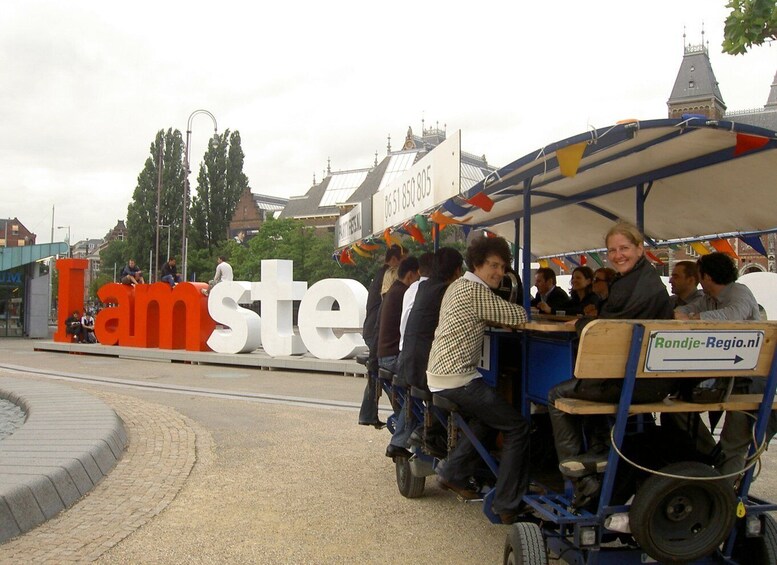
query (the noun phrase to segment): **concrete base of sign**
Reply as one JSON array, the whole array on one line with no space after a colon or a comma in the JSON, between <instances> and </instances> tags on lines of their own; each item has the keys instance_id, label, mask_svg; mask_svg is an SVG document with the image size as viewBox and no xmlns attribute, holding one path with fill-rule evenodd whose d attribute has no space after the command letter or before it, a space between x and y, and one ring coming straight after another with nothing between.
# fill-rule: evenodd
<instances>
[{"instance_id":1,"label":"concrete base of sign","mask_svg":"<svg viewBox=\"0 0 777 565\"><path fill-rule=\"evenodd\" d=\"M123 422L111 408L95 397L84 392L60 384L2 377L0 381L0 396L20 405L27 413L27 419L20 428L0 442L0 543L36 527L72 505L89 491L111 471L121 457L128 441Z\"/></svg>"},{"instance_id":2,"label":"concrete base of sign","mask_svg":"<svg viewBox=\"0 0 777 565\"><path fill-rule=\"evenodd\" d=\"M93 344L64 343L49 341L35 342L34 350L67 353L110 356L123 358L187 363L237 366L271 370L292 370L362 376L366 374L366 368L353 359L331 360L319 359L309 354L290 356L271 357L260 349L250 353L232 354L209 352L194 352L183 350L170 350L139 348Z\"/></svg>"}]
</instances>

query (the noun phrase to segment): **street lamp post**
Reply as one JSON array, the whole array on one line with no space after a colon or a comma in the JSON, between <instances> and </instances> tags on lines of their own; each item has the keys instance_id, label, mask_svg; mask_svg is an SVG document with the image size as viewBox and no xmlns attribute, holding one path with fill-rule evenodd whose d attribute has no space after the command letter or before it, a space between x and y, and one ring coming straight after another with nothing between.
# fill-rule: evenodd
<instances>
[{"instance_id":1,"label":"street lamp post","mask_svg":"<svg viewBox=\"0 0 777 565\"><path fill-rule=\"evenodd\" d=\"M66 240L68 244L68 253L67 257L70 258L71 256L71 244L70 240L71 236L71 226L67 225L69 226L57 226L57 229L66 229L67 231L67 238Z\"/></svg>"},{"instance_id":2,"label":"street lamp post","mask_svg":"<svg viewBox=\"0 0 777 565\"><path fill-rule=\"evenodd\" d=\"M171 246L170 239L171 225L167 225L161 224L160 223L159 228L167 228L168 233L167 236L167 249L166 262L170 257L170 252ZM156 282L159 282L158 271L157 273Z\"/></svg>"},{"instance_id":3,"label":"street lamp post","mask_svg":"<svg viewBox=\"0 0 777 565\"><path fill-rule=\"evenodd\" d=\"M212 113L203 109L198 109L191 113L187 121L186 142L186 146L184 160L184 170L185 176L183 202L182 242L182 277L184 281L187 279L187 272L188 250L186 231L187 231L187 213L189 198L189 177L190 171L189 167L190 157L190 145L193 119L196 115L203 114L208 116L212 119L214 127L214 136L217 136L217 123L216 119Z\"/></svg>"},{"instance_id":4,"label":"street lamp post","mask_svg":"<svg viewBox=\"0 0 777 565\"><path fill-rule=\"evenodd\" d=\"M153 266L153 278L149 280L158 280L159 260L159 240L160 218L160 205L162 182L163 152L164 144L159 142L158 174L157 194L156 211L156 229L155 252L155 260Z\"/></svg>"}]
</instances>

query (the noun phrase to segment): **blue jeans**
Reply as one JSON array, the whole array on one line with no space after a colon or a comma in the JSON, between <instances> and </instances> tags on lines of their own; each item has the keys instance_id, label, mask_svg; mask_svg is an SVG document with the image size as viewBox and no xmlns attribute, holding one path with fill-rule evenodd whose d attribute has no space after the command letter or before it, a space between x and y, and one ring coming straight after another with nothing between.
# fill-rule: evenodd
<instances>
[{"instance_id":1,"label":"blue jeans","mask_svg":"<svg viewBox=\"0 0 777 565\"><path fill-rule=\"evenodd\" d=\"M489 428L502 432L503 438L503 446L499 466L493 508L494 513L515 513L521 508L522 497L526 493L529 482L529 442L530 426L526 419L506 400L502 397L481 378L475 378L464 386L435 393L456 403L459 407L463 416L469 418L469 425L478 438L485 437ZM479 460L479 455L471 442L465 435L461 433L457 446L448 458L441 475L444 480L455 482L463 482L473 475Z\"/></svg>"},{"instance_id":2,"label":"blue jeans","mask_svg":"<svg viewBox=\"0 0 777 565\"><path fill-rule=\"evenodd\" d=\"M175 286L176 283L180 283L181 279L180 275L175 275L175 277L172 276L174 275L166 275L160 278L162 282L167 282L171 287Z\"/></svg>"}]
</instances>

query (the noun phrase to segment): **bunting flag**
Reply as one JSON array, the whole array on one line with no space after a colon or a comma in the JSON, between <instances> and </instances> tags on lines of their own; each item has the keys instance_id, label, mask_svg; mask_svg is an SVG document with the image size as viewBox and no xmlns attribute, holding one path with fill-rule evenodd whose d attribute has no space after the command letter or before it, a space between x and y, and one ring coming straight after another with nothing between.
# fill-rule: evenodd
<instances>
[{"instance_id":1,"label":"bunting flag","mask_svg":"<svg viewBox=\"0 0 777 565\"><path fill-rule=\"evenodd\" d=\"M472 229L471 226L467 225L462 225L462 228L465 239L468 237L471 230Z\"/></svg>"},{"instance_id":2,"label":"bunting flag","mask_svg":"<svg viewBox=\"0 0 777 565\"><path fill-rule=\"evenodd\" d=\"M483 230L484 234L484 237L489 238L494 238L498 237L496 234L487 230Z\"/></svg>"},{"instance_id":3,"label":"bunting flag","mask_svg":"<svg viewBox=\"0 0 777 565\"><path fill-rule=\"evenodd\" d=\"M487 212L490 212L494 204L493 200L482 191L472 197L466 200L466 202L483 210Z\"/></svg>"},{"instance_id":4,"label":"bunting flag","mask_svg":"<svg viewBox=\"0 0 777 565\"><path fill-rule=\"evenodd\" d=\"M575 267L579 267L580 265L580 263L570 256L565 256L565 258L568 262L572 263Z\"/></svg>"},{"instance_id":5,"label":"bunting flag","mask_svg":"<svg viewBox=\"0 0 777 565\"><path fill-rule=\"evenodd\" d=\"M695 252L702 256L710 253L709 249L701 242L694 242L690 243L690 245Z\"/></svg>"},{"instance_id":6,"label":"bunting flag","mask_svg":"<svg viewBox=\"0 0 777 565\"><path fill-rule=\"evenodd\" d=\"M342 264L346 264L355 265L355 262L353 260L349 249L344 249L340 257L340 261Z\"/></svg>"},{"instance_id":7,"label":"bunting flag","mask_svg":"<svg viewBox=\"0 0 777 565\"><path fill-rule=\"evenodd\" d=\"M589 254L593 260L597 263L599 267L603 267L605 265L604 264L599 253L595 252L594 252L589 253Z\"/></svg>"},{"instance_id":8,"label":"bunting flag","mask_svg":"<svg viewBox=\"0 0 777 565\"><path fill-rule=\"evenodd\" d=\"M429 226L427 220L425 216L421 214L417 214L414 218L416 224L420 229L425 231L429 229Z\"/></svg>"},{"instance_id":9,"label":"bunting flag","mask_svg":"<svg viewBox=\"0 0 777 565\"><path fill-rule=\"evenodd\" d=\"M549 263L547 259L539 259L538 262L541 268L547 268L549 267Z\"/></svg>"},{"instance_id":10,"label":"bunting flag","mask_svg":"<svg viewBox=\"0 0 777 565\"><path fill-rule=\"evenodd\" d=\"M360 246L362 250L369 251L373 251L379 248L381 246L380 245L364 242L360 242Z\"/></svg>"},{"instance_id":11,"label":"bunting flag","mask_svg":"<svg viewBox=\"0 0 777 565\"><path fill-rule=\"evenodd\" d=\"M587 258L585 254L581 254L580 257L579 264L582 266L586 266L587 264Z\"/></svg>"},{"instance_id":12,"label":"bunting flag","mask_svg":"<svg viewBox=\"0 0 777 565\"><path fill-rule=\"evenodd\" d=\"M709 242L712 247L717 251L727 254L733 258L737 259L739 258L735 251L729 242L725 239L717 239Z\"/></svg>"},{"instance_id":13,"label":"bunting flag","mask_svg":"<svg viewBox=\"0 0 777 565\"><path fill-rule=\"evenodd\" d=\"M400 239L391 235L389 228L386 228L383 233L383 237L386 243L387 247L391 247L393 245L397 245L402 247Z\"/></svg>"},{"instance_id":14,"label":"bunting flag","mask_svg":"<svg viewBox=\"0 0 777 565\"><path fill-rule=\"evenodd\" d=\"M431 227L431 232L433 244L434 245L436 246L438 241L439 235L439 228L438 224L434 223L433 223Z\"/></svg>"},{"instance_id":15,"label":"bunting flag","mask_svg":"<svg viewBox=\"0 0 777 565\"><path fill-rule=\"evenodd\" d=\"M404 235L410 235L410 233L409 233L404 225L394 228L394 232Z\"/></svg>"},{"instance_id":16,"label":"bunting flag","mask_svg":"<svg viewBox=\"0 0 777 565\"><path fill-rule=\"evenodd\" d=\"M451 224L464 224L472 218L467 217L460 220L452 218L445 216L439 209L432 213L429 219L440 226L443 226Z\"/></svg>"},{"instance_id":17,"label":"bunting flag","mask_svg":"<svg viewBox=\"0 0 777 565\"><path fill-rule=\"evenodd\" d=\"M463 207L456 204L453 200L454 199L450 199L442 203L442 207L454 216L463 216L467 214L469 209Z\"/></svg>"},{"instance_id":18,"label":"bunting flag","mask_svg":"<svg viewBox=\"0 0 777 565\"><path fill-rule=\"evenodd\" d=\"M419 228L411 223L408 222L403 225L404 228L413 240L422 244L426 243L425 237Z\"/></svg>"},{"instance_id":19,"label":"bunting flag","mask_svg":"<svg viewBox=\"0 0 777 565\"><path fill-rule=\"evenodd\" d=\"M353 251L354 251L360 256L366 258L371 258L372 254L360 248L358 244L354 244L352 247Z\"/></svg>"},{"instance_id":20,"label":"bunting flag","mask_svg":"<svg viewBox=\"0 0 777 565\"><path fill-rule=\"evenodd\" d=\"M563 272L567 272L568 270L567 266L564 263L561 259L557 258L553 257L555 258L551 258L551 261L560 267Z\"/></svg>"},{"instance_id":21,"label":"bunting flag","mask_svg":"<svg viewBox=\"0 0 777 565\"><path fill-rule=\"evenodd\" d=\"M759 236L740 236L739 239L754 249L755 251L764 256L768 256L767 252Z\"/></svg>"},{"instance_id":22,"label":"bunting flag","mask_svg":"<svg viewBox=\"0 0 777 565\"><path fill-rule=\"evenodd\" d=\"M740 155L749 151L757 149L762 147L768 143L769 139L765 137L749 135L740 133L737 133L736 138L736 144L734 152L734 156Z\"/></svg>"},{"instance_id":23,"label":"bunting flag","mask_svg":"<svg viewBox=\"0 0 777 565\"><path fill-rule=\"evenodd\" d=\"M556 157L558 161L561 174L566 177L574 177L576 174L581 160L588 142L582 142L580 143L556 150Z\"/></svg>"},{"instance_id":24,"label":"bunting flag","mask_svg":"<svg viewBox=\"0 0 777 565\"><path fill-rule=\"evenodd\" d=\"M646 250L645 253L648 258L659 265L664 265L664 262L658 257L650 251Z\"/></svg>"}]
</instances>

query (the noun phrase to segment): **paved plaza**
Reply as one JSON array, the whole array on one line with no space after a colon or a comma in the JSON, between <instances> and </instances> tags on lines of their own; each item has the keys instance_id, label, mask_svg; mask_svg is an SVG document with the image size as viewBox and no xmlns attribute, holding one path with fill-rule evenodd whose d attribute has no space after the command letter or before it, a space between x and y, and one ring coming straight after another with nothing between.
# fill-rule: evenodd
<instances>
[{"instance_id":1,"label":"paved plaza","mask_svg":"<svg viewBox=\"0 0 777 565\"><path fill-rule=\"evenodd\" d=\"M148 361L33 351L33 340L0 339L0 376L50 382L87 392L113 408L123 420L129 440L127 451L111 472L77 504L35 529L0 546L0 563L322 563L362 563L435 562L457 564L500 564L507 527L489 524L477 504L463 504L428 480L423 498L405 500L396 489L393 464L383 455L389 433L355 425L365 379L353 376ZM777 498L774 453L766 453L763 476L758 480L756 491L767 498Z\"/></svg>"}]
</instances>

